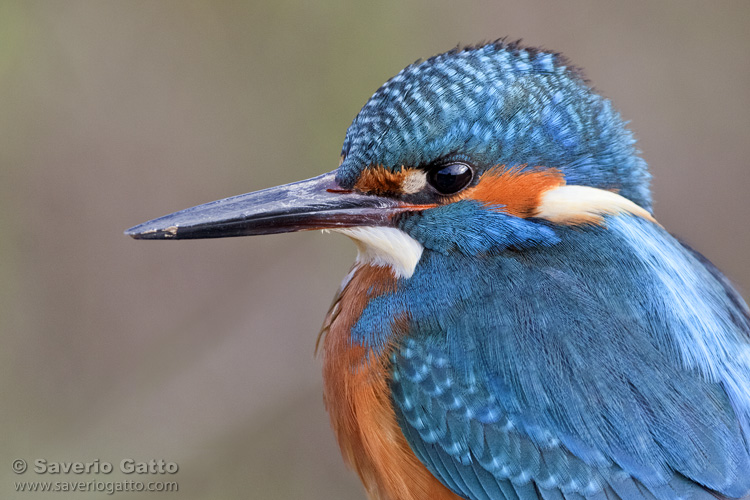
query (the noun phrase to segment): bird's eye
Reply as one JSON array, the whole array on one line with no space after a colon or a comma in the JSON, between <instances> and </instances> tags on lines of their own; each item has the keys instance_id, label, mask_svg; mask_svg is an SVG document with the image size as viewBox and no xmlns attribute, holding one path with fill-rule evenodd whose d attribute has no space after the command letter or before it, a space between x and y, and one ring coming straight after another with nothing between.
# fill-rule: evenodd
<instances>
[{"instance_id":1,"label":"bird's eye","mask_svg":"<svg viewBox=\"0 0 750 500\"><path fill-rule=\"evenodd\" d=\"M441 194L450 195L456 193L468 185L471 181L473 176L473 172L471 167L464 163L451 163L436 168L429 172L427 179L430 185Z\"/></svg>"}]
</instances>

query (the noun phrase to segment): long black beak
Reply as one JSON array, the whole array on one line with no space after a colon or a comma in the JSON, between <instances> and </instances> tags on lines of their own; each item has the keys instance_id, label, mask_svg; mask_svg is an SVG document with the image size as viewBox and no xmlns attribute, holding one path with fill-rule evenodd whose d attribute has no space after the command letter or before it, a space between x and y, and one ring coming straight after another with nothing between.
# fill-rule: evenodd
<instances>
[{"instance_id":1,"label":"long black beak","mask_svg":"<svg viewBox=\"0 0 750 500\"><path fill-rule=\"evenodd\" d=\"M364 226L384 226L393 225L395 215L401 212L428 208L401 203L396 199L367 195L343 189L335 182L335 171L314 178L220 200L190 208L146 222L129 229L124 233L138 239L182 239L215 238L280 233L304 230Z\"/></svg>"}]
</instances>

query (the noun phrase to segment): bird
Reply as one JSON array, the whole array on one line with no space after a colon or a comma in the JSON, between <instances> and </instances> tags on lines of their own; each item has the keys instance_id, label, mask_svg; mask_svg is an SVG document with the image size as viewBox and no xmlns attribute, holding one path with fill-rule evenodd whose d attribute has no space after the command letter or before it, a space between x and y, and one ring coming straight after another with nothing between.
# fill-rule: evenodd
<instances>
[{"instance_id":1,"label":"bird","mask_svg":"<svg viewBox=\"0 0 750 500\"><path fill-rule=\"evenodd\" d=\"M324 400L343 458L358 473L368 498L383 500L462 499L479 500L605 500L750 499L750 312L739 292L711 262L665 229L653 216L649 169L623 117L561 53L502 39L453 49L407 66L372 95L348 127L337 169L318 177L204 204L143 223L125 232L136 239L214 238L318 230L344 234L354 241L359 252L326 317L319 339L323 360Z\"/></svg>"}]
</instances>

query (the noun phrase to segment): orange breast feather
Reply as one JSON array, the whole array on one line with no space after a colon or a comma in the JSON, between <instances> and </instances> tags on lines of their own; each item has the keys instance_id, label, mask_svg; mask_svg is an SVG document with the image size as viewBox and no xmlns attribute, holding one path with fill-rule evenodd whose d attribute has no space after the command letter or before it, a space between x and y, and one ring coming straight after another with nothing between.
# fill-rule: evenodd
<instances>
[{"instance_id":1,"label":"orange breast feather","mask_svg":"<svg viewBox=\"0 0 750 500\"><path fill-rule=\"evenodd\" d=\"M329 313L324 326L324 391L326 406L344 458L358 473L367 490L370 500L454 500L460 498L440 483L415 456L402 433L396 419L389 394L388 348L379 356L363 346L351 342L350 331L370 299L395 287L395 279L388 268L364 265L356 269Z\"/></svg>"}]
</instances>

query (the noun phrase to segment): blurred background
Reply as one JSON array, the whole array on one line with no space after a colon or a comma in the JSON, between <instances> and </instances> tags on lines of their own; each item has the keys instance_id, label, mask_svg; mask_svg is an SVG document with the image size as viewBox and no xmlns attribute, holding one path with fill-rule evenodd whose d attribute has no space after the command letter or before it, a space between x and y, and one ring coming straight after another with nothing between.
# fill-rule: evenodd
<instances>
[{"instance_id":1,"label":"blurred background","mask_svg":"<svg viewBox=\"0 0 750 500\"><path fill-rule=\"evenodd\" d=\"M179 499L364 499L357 477L343 466L323 407L320 362L312 356L316 335L331 299L356 253L347 238L316 233L178 243L132 241L121 231L142 221L199 203L313 176L336 167L345 130L356 113L379 85L412 61L465 44L506 36L564 52L630 121L653 173L657 218L723 269L747 297L750 286L750 197L750 4L746 1L476 1L459 3L447 0L352 2L343 0L58 2L0 1L0 362L0 498L33 498L13 491L13 481L36 479L141 479L118 474L50 477L11 473L11 460L106 461L164 459L180 464L178 475L156 478L179 481ZM106 498L106 494L70 494L76 498Z\"/></svg>"}]
</instances>

